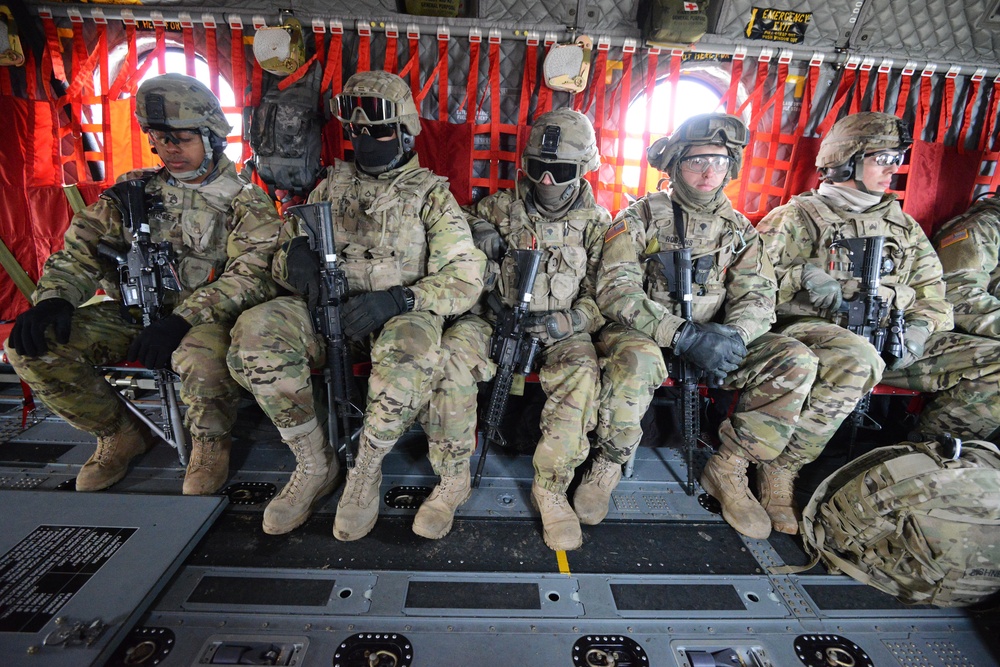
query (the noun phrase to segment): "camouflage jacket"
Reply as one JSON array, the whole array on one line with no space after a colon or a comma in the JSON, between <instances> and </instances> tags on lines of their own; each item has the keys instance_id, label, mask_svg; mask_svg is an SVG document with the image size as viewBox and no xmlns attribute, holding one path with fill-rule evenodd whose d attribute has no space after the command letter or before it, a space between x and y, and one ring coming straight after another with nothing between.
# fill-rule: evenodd
<instances>
[{"instance_id":1,"label":"camouflage jacket","mask_svg":"<svg viewBox=\"0 0 1000 667\"><path fill-rule=\"evenodd\" d=\"M964 214L946 223L935 235L934 244L943 267L948 299L954 307L954 320L957 327L968 333L1000 339L1000 247L1000 198L992 197L977 202Z\"/></svg>"},{"instance_id":2,"label":"camouflage jacket","mask_svg":"<svg viewBox=\"0 0 1000 667\"><path fill-rule=\"evenodd\" d=\"M309 195L308 202L331 201L335 246L352 294L383 290L398 285L409 286L414 293L414 308L444 316L462 314L470 309L482 292L485 257L475 246L463 212L448 189L447 180L421 167L416 156L402 166L374 177L358 171L352 163L338 161L327 169L326 176ZM273 276L286 288L286 253L279 248L273 266ZM296 225L286 225L282 231L281 248L285 248L285 241L305 233Z\"/></svg>"},{"instance_id":3,"label":"camouflage jacket","mask_svg":"<svg viewBox=\"0 0 1000 667\"><path fill-rule=\"evenodd\" d=\"M747 218L734 210L727 199L713 214L684 212L684 244L692 248L692 259L709 258L701 261L702 270L692 282L692 315L695 322L720 321L738 330L746 344L767 332L774 319L776 282L773 269L763 250L760 238ZM669 347L682 323L680 304L670 296L659 263L651 258L655 253L682 247L675 226L672 204L668 192L655 192L641 199L619 213L606 235L603 259L598 278L597 299L602 312L609 318L649 335L662 347Z\"/></svg>"},{"instance_id":4,"label":"camouflage jacket","mask_svg":"<svg viewBox=\"0 0 1000 667\"><path fill-rule=\"evenodd\" d=\"M162 199L163 211L149 211L151 242L170 241L177 256L177 271L183 291L173 301L173 312L193 325L212 322L233 322L242 311L273 298L278 292L270 273L270 263L276 248L280 221L272 202L260 188L241 179L230 160L223 155L216 168L216 176L196 189L175 184L165 169L132 171L119 177L118 181L150 177L145 189L147 194ZM115 206L104 197L74 216L64 237L65 247L48 258L33 298L34 303L53 297L62 298L78 306L90 299L97 289L103 289L110 297L120 300L117 266L97 254L97 245L103 241L124 253L133 239Z\"/></svg>"},{"instance_id":5,"label":"camouflage jacket","mask_svg":"<svg viewBox=\"0 0 1000 667\"><path fill-rule=\"evenodd\" d=\"M929 241L919 225L912 217L903 213L893 194L886 195L879 204L863 212L857 213L832 205L814 191L792 198L790 202L771 211L757 226L769 256L774 263L779 283L777 312L780 317L817 316L843 325L841 314L819 309L812 305L801 285L802 266L807 263L813 264L840 280L845 299L853 298L861 282L852 276L843 249L831 255L829 248L834 239L867 236L886 236L886 255L893 263L892 271L882 278L881 294L894 307L904 309L906 324L922 326L931 332L952 330L952 308L946 299L941 265Z\"/></svg>"},{"instance_id":6,"label":"camouflage jacket","mask_svg":"<svg viewBox=\"0 0 1000 667\"><path fill-rule=\"evenodd\" d=\"M607 210L596 203L589 183L581 180L581 189L576 201L561 218L554 220L544 217L529 203L512 191L502 191L481 200L475 207L475 215L495 225L511 249L537 248L544 252L535 284L529 311L535 312L577 309L586 319L583 331L594 333L605 323L596 303L596 278L603 247L603 239L611 218ZM506 306L513 306L517 295L517 278L516 263L511 253L503 258L497 290ZM526 191L527 183L521 183L521 190Z\"/></svg>"}]
</instances>

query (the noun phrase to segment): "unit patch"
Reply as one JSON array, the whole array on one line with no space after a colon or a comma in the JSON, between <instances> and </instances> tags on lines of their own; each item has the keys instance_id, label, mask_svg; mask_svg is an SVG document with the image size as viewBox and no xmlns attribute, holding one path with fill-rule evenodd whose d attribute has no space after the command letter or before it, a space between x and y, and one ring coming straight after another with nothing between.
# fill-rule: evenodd
<instances>
[{"instance_id":1,"label":"unit patch","mask_svg":"<svg viewBox=\"0 0 1000 667\"><path fill-rule=\"evenodd\" d=\"M959 230L941 239L939 246L940 248L944 248L955 243L969 239L969 230Z\"/></svg>"},{"instance_id":2,"label":"unit patch","mask_svg":"<svg viewBox=\"0 0 1000 667\"><path fill-rule=\"evenodd\" d=\"M606 233L604 241L607 243L617 236L628 231L627 221L624 219L611 226Z\"/></svg>"}]
</instances>

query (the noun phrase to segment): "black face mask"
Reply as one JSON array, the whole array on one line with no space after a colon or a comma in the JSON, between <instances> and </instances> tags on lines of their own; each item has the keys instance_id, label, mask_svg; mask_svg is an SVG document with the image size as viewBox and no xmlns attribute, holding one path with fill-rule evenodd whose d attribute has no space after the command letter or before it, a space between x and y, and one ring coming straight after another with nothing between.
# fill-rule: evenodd
<instances>
[{"instance_id":1,"label":"black face mask","mask_svg":"<svg viewBox=\"0 0 1000 667\"><path fill-rule=\"evenodd\" d=\"M390 169L401 155L399 140L381 141L365 134L360 135L352 135L351 140L355 155L355 160L359 167L368 173L375 174L381 173Z\"/></svg>"}]
</instances>

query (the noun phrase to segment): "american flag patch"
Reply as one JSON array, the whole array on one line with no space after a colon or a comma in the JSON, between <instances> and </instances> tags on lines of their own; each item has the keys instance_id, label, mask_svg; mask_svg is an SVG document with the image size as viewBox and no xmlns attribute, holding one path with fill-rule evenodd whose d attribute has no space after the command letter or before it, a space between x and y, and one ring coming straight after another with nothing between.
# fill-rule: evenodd
<instances>
[{"instance_id":1,"label":"american flag patch","mask_svg":"<svg viewBox=\"0 0 1000 667\"><path fill-rule=\"evenodd\" d=\"M627 221L623 219L619 222L611 226L606 233L604 241L606 243L624 232L628 231Z\"/></svg>"},{"instance_id":2,"label":"american flag patch","mask_svg":"<svg viewBox=\"0 0 1000 667\"><path fill-rule=\"evenodd\" d=\"M968 230L960 230L942 238L939 244L940 248L944 248L955 243L969 239L969 234Z\"/></svg>"}]
</instances>

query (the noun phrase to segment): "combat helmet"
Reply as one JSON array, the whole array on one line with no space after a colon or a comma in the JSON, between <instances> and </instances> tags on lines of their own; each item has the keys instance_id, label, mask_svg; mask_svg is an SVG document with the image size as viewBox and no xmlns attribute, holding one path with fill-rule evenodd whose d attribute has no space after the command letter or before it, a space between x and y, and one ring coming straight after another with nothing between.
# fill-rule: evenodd
<instances>
[{"instance_id":1,"label":"combat helmet","mask_svg":"<svg viewBox=\"0 0 1000 667\"><path fill-rule=\"evenodd\" d=\"M200 133L206 155L198 169L180 173L170 172L172 176L181 180L192 180L208 172L216 155L221 155L226 145L226 138L232 128L224 115L218 98L203 84L195 78L180 74L170 73L147 79L139 86L136 96L136 118L143 132L154 130L169 132L184 130ZM169 133L166 140L179 144L178 140Z\"/></svg>"},{"instance_id":2,"label":"combat helmet","mask_svg":"<svg viewBox=\"0 0 1000 667\"><path fill-rule=\"evenodd\" d=\"M739 117L733 115L718 113L695 115L685 121L668 137L658 139L647 149L647 163L659 171L670 173L691 147L701 145L716 145L725 147L731 159L727 178L732 179L736 177L741 167L743 151L749 140L749 132L747 127Z\"/></svg>"},{"instance_id":3,"label":"combat helmet","mask_svg":"<svg viewBox=\"0 0 1000 667\"><path fill-rule=\"evenodd\" d=\"M401 124L411 136L418 136L421 130L418 112L410 88L402 78L397 75L381 70L354 73L346 82L342 92L334 99L333 110L336 117L343 124L355 123L372 125Z\"/></svg>"},{"instance_id":4,"label":"combat helmet","mask_svg":"<svg viewBox=\"0 0 1000 667\"><path fill-rule=\"evenodd\" d=\"M583 113L567 108L561 108L543 114L536 119L521 157L522 169L529 179L538 184L547 172L556 184L569 183L577 180L585 174L597 168L600 162L594 129L590 121Z\"/></svg>"},{"instance_id":5,"label":"combat helmet","mask_svg":"<svg viewBox=\"0 0 1000 667\"><path fill-rule=\"evenodd\" d=\"M904 150L912 144L911 134L908 126L904 121L894 115L876 112L860 112L843 117L837 121L822 140L815 162L816 167L820 170L822 177L833 182L842 182L854 179L856 162L867 154L878 150Z\"/></svg>"}]
</instances>

